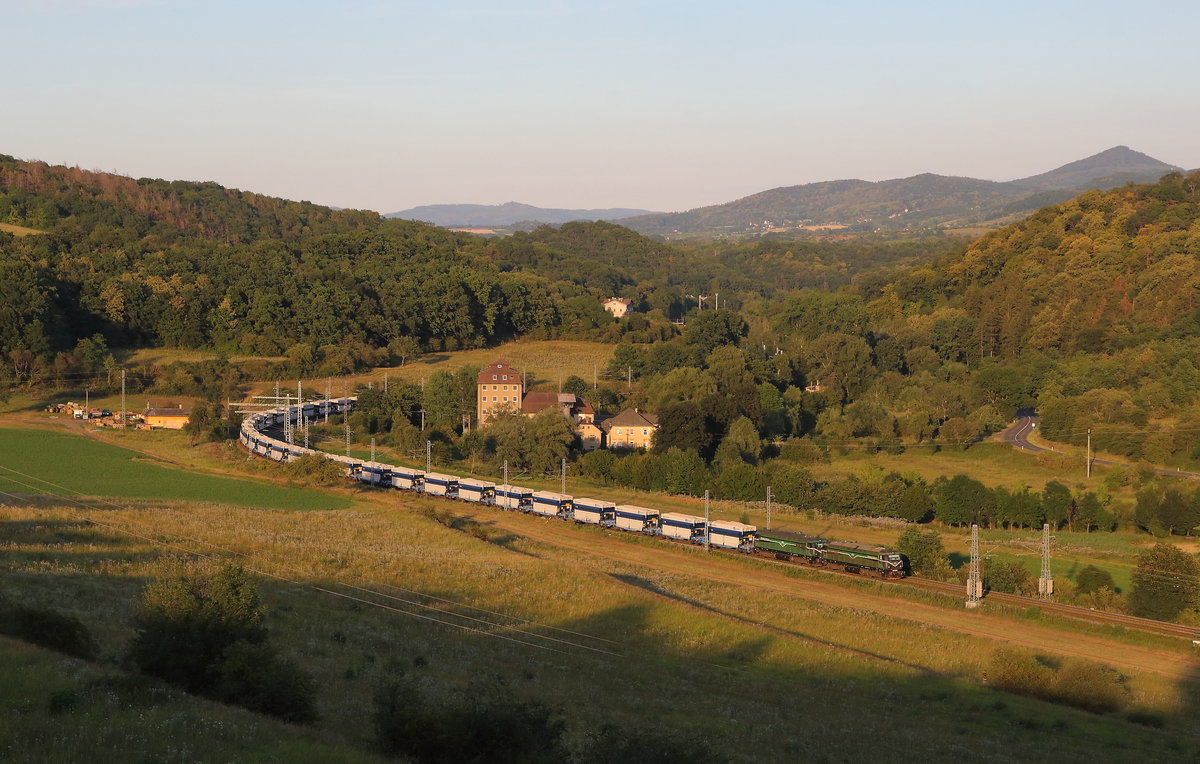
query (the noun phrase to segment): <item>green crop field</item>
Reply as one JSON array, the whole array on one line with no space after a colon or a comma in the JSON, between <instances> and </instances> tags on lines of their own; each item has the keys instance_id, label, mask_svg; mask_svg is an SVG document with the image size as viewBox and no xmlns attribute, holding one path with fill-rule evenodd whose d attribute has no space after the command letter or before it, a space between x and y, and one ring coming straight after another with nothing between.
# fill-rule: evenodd
<instances>
[{"instance_id":1,"label":"green crop field","mask_svg":"<svg viewBox=\"0 0 1200 764\"><path fill-rule=\"evenodd\" d=\"M206 502L245 507L303 510L326 510L346 508L351 504L344 498L320 492L185 471L119 447L98 442L82 436L46 430L24 429L0 429L0 491L12 494L86 495L137 499Z\"/></svg>"}]
</instances>

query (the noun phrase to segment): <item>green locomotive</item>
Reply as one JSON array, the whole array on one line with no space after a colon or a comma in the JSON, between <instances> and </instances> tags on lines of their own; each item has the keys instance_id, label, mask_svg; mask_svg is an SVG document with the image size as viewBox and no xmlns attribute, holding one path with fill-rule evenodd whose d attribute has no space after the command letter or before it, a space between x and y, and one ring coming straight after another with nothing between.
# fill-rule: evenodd
<instances>
[{"instance_id":1,"label":"green locomotive","mask_svg":"<svg viewBox=\"0 0 1200 764\"><path fill-rule=\"evenodd\" d=\"M758 534L755 544L755 551L772 554L779 559L801 562L816 566L837 566L854 573L869 572L884 578L902 578L905 574L904 558L892 549L879 546L849 542L834 541L787 531L765 531Z\"/></svg>"}]
</instances>

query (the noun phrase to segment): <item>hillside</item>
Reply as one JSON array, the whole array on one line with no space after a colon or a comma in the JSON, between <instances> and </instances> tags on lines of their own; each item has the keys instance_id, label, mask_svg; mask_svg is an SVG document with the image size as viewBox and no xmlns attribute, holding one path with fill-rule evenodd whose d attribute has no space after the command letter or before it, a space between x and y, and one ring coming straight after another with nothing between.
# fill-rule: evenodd
<instances>
[{"instance_id":1,"label":"hillside","mask_svg":"<svg viewBox=\"0 0 1200 764\"><path fill-rule=\"evenodd\" d=\"M622 220L618 222L644 234L673 238L693 236L742 236L811 230L853 232L989 225L999 225L1046 205L1062 201L1088 188L1108 189L1130 182L1146 182L1180 169L1122 146L1029 178L1003 182L926 174L886 181L841 180L772 189L727 203L678 213L648 215Z\"/></svg>"},{"instance_id":2,"label":"hillside","mask_svg":"<svg viewBox=\"0 0 1200 764\"><path fill-rule=\"evenodd\" d=\"M417 220L445 227L507 227L522 224L560 224L575 221L614 220L653 213L647 210L619 208L603 209L569 209L543 208L515 202L508 202L500 205L454 204L426 205L387 214L384 217Z\"/></svg>"}]
</instances>

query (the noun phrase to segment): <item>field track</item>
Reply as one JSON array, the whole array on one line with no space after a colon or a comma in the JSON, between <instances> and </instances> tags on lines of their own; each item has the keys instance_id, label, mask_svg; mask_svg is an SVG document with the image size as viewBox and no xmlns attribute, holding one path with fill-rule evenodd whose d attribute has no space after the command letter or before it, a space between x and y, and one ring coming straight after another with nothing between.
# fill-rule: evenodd
<instances>
[{"instance_id":1,"label":"field track","mask_svg":"<svg viewBox=\"0 0 1200 764\"><path fill-rule=\"evenodd\" d=\"M1023 596L998 592L988 592L984 600L990 600L1025 608L1033 607L1059 615L1072 618L1133 629L1192 640L1196 637L1197 630L1191 627L1160 621L1059 603ZM945 592L965 596L965 590L963 586L914 577L909 577L902 583L933 591Z\"/></svg>"},{"instance_id":2,"label":"field track","mask_svg":"<svg viewBox=\"0 0 1200 764\"><path fill-rule=\"evenodd\" d=\"M1101 637L1058 630L1050 627L991 616L985 613L961 611L857 590L830 583L794 578L781 571L762 570L750 571L725 555L699 553L695 548L656 547L622 543L597 544L567 524L499 510L471 515L477 522L506 530L531 540L574 552L577 566L603 569L603 559L816 602L831 607L869 611L884 616L1055 654L1099 661L1124 668L1149 672L1177 680L1200 682L1200 661L1183 653L1116 642Z\"/></svg>"}]
</instances>

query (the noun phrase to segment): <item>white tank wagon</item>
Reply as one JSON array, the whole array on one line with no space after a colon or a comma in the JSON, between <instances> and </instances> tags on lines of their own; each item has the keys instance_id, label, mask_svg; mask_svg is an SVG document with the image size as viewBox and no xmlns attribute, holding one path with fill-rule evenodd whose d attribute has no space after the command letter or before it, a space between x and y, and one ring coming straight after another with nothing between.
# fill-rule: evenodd
<instances>
[{"instance_id":1,"label":"white tank wagon","mask_svg":"<svg viewBox=\"0 0 1200 764\"><path fill-rule=\"evenodd\" d=\"M393 487L405 490L414 490L420 488L426 473L422 470L406 467L393 466L391 473L391 484Z\"/></svg>"},{"instance_id":2,"label":"white tank wagon","mask_svg":"<svg viewBox=\"0 0 1200 764\"><path fill-rule=\"evenodd\" d=\"M612 502L589 498L574 498L572 516L575 521L582 523L611 526L615 525L615 514L616 504Z\"/></svg>"},{"instance_id":3,"label":"white tank wagon","mask_svg":"<svg viewBox=\"0 0 1200 764\"><path fill-rule=\"evenodd\" d=\"M496 486L494 483L468 478L459 478L457 498L463 501L488 504L494 502Z\"/></svg>"},{"instance_id":4,"label":"white tank wagon","mask_svg":"<svg viewBox=\"0 0 1200 764\"><path fill-rule=\"evenodd\" d=\"M502 485L495 488L495 505L506 509L527 510L532 506L533 494L532 489L509 485Z\"/></svg>"},{"instance_id":5,"label":"white tank wagon","mask_svg":"<svg viewBox=\"0 0 1200 764\"><path fill-rule=\"evenodd\" d=\"M532 494L530 510L534 513L546 516L565 516L571 511L572 497L568 495L549 491L537 491Z\"/></svg>"},{"instance_id":6,"label":"white tank wagon","mask_svg":"<svg viewBox=\"0 0 1200 764\"><path fill-rule=\"evenodd\" d=\"M756 526L744 524L739 522L715 520L709 523L708 532L709 543L713 546L734 549L749 553L754 551L757 530Z\"/></svg>"},{"instance_id":7,"label":"white tank wagon","mask_svg":"<svg viewBox=\"0 0 1200 764\"><path fill-rule=\"evenodd\" d=\"M705 519L701 517L688 515L680 513L663 513L660 518L661 534L666 537L696 543L703 543L705 532Z\"/></svg>"},{"instance_id":8,"label":"white tank wagon","mask_svg":"<svg viewBox=\"0 0 1200 764\"><path fill-rule=\"evenodd\" d=\"M614 523L616 528L632 531L650 533L658 532L659 526L660 514L659 510L632 505L617 505L614 511Z\"/></svg>"},{"instance_id":9,"label":"white tank wagon","mask_svg":"<svg viewBox=\"0 0 1200 764\"><path fill-rule=\"evenodd\" d=\"M391 486L391 473L394 468L390 465L377 462L367 461L362 463L361 467L357 475L358 479L363 482L372 485L376 485Z\"/></svg>"},{"instance_id":10,"label":"white tank wagon","mask_svg":"<svg viewBox=\"0 0 1200 764\"><path fill-rule=\"evenodd\" d=\"M459 477L434 472L430 472L425 474L422 482L423 490L426 494L437 496L445 496L454 497L457 491L459 482Z\"/></svg>"}]
</instances>

